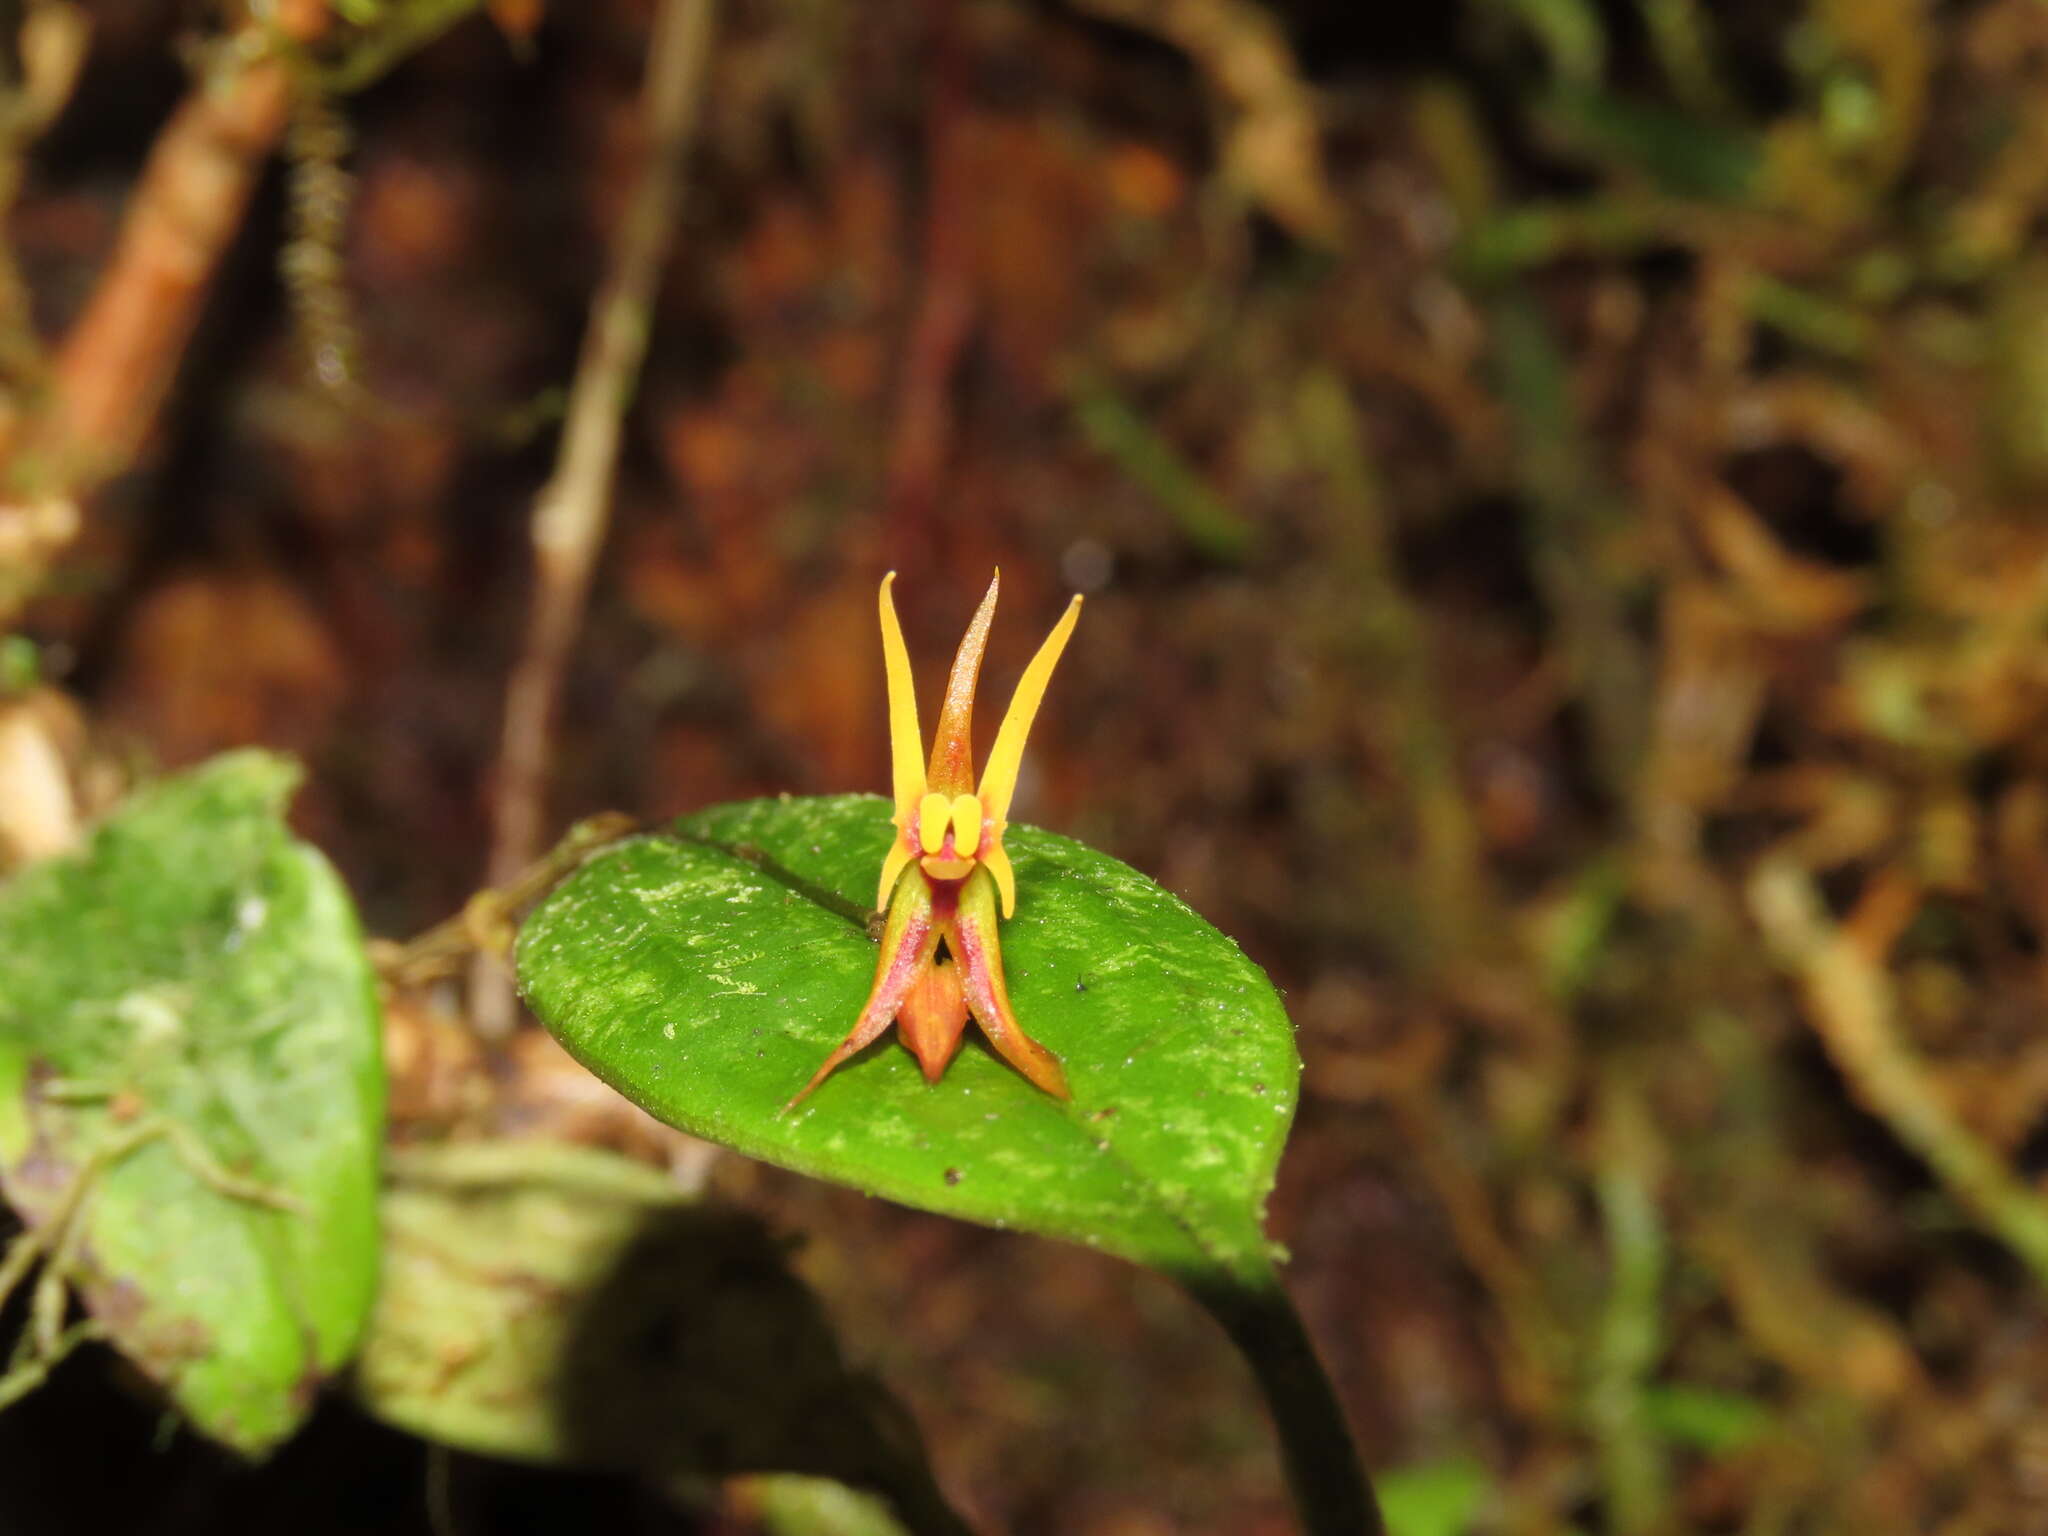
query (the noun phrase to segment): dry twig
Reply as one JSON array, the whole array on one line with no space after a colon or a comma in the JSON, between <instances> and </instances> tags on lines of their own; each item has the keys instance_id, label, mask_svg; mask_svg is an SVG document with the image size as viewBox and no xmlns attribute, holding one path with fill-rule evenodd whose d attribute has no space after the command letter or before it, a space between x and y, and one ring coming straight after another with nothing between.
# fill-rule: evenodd
<instances>
[{"instance_id":1,"label":"dry twig","mask_svg":"<svg viewBox=\"0 0 2048 1536\"><path fill-rule=\"evenodd\" d=\"M1226 177L1298 239L1325 246L1336 240L1343 218L1325 171L1314 101L1280 25L1265 8L1239 0L1083 0L1083 9L1164 40L1188 53L1225 109L1222 155Z\"/></svg>"},{"instance_id":2,"label":"dry twig","mask_svg":"<svg viewBox=\"0 0 2048 1536\"><path fill-rule=\"evenodd\" d=\"M1918 908L1919 892L1895 877L1879 876L1845 925L1832 925L1808 876L1780 859L1762 864L1750 884L1750 904L1764 933L1803 985L1809 1015L1829 1053L1863 1105L1926 1162L1950 1193L2023 1260L2039 1281L2048 1284L2048 1205L1943 1100L1894 1023L1893 989L1883 961L1892 940Z\"/></svg>"},{"instance_id":3,"label":"dry twig","mask_svg":"<svg viewBox=\"0 0 2048 1536\"><path fill-rule=\"evenodd\" d=\"M535 583L523 649L509 684L495 786L495 826L487 880L493 886L510 883L534 856L543 826L554 722L564 668L585 609L594 565L606 531L623 417L644 359L658 282L669 252L682 191L682 171L693 141L717 0L665 0L656 18L644 89L650 143L603 281L595 297L572 390L555 471L535 503L529 529L535 557ZM479 958L471 973L471 1017L487 1038L505 1037L515 1020L510 980L489 958Z\"/></svg>"}]
</instances>

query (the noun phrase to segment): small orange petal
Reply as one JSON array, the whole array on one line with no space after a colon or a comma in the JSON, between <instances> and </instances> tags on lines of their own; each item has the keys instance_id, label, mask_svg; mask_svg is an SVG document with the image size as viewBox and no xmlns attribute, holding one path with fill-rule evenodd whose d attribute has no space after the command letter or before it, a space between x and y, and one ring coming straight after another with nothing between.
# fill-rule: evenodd
<instances>
[{"instance_id":1,"label":"small orange petal","mask_svg":"<svg viewBox=\"0 0 2048 1536\"><path fill-rule=\"evenodd\" d=\"M921 972L899 1009L898 1022L902 1041L916 1058L927 1081L937 1083L960 1046L969 1015L957 966L950 959L940 958Z\"/></svg>"}]
</instances>

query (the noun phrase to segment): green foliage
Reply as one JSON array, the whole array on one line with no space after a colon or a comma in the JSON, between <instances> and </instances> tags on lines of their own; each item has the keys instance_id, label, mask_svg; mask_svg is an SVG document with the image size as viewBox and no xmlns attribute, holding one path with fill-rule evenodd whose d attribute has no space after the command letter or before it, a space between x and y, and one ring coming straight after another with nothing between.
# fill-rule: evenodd
<instances>
[{"instance_id":1,"label":"green foliage","mask_svg":"<svg viewBox=\"0 0 2048 1536\"><path fill-rule=\"evenodd\" d=\"M1492 1488L1486 1468L1470 1457L1457 1457L1397 1469L1378 1478L1378 1490L1388 1536L1466 1536L1473 1528L1474 1519Z\"/></svg>"},{"instance_id":2,"label":"green foliage","mask_svg":"<svg viewBox=\"0 0 2048 1536\"><path fill-rule=\"evenodd\" d=\"M26 691L36 685L40 671L40 659L38 649L32 640L17 635L0 635L0 697Z\"/></svg>"},{"instance_id":3,"label":"green foliage","mask_svg":"<svg viewBox=\"0 0 2048 1536\"><path fill-rule=\"evenodd\" d=\"M326 43L334 57L319 77L328 90L344 93L362 90L479 7L482 0L342 0L335 8L346 25Z\"/></svg>"},{"instance_id":4,"label":"green foliage","mask_svg":"<svg viewBox=\"0 0 2048 1536\"><path fill-rule=\"evenodd\" d=\"M1644 174L1660 192L1737 203L1754 197L1763 162L1758 142L1749 134L1726 128L1686 111L1597 90L1560 90L1543 102L1542 115L1552 130L1590 159Z\"/></svg>"},{"instance_id":5,"label":"green foliage","mask_svg":"<svg viewBox=\"0 0 2048 1536\"><path fill-rule=\"evenodd\" d=\"M519 975L538 1014L585 1065L664 1121L760 1158L926 1209L1083 1242L1180 1275L1266 1272L1260 1217L1294 1107L1299 1066L1288 1021L1272 986L1238 948L1161 888L1119 863L1054 834L1014 827L1009 838L1021 899L1002 935L1012 996L1022 1025L1062 1057L1075 1097L1062 1104L971 1043L936 1087L886 1038L789 1114L782 1107L843 1035L865 999L877 956L863 919L890 828L886 802L860 796L754 801L693 817L674 836L633 839L595 858L535 911L520 934Z\"/></svg>"},{"instance_id":6,"label":"green foliage","mask_svg":"<svg viewBox=\"0 0 2048 1536\"><path fill-rule=\"evenodd\" d=\"M376 1307L352 1380L363 1404L392 1424L430 1439L483 1454L540 1462L574 1460L552 1394L569 1348L576 1307L605 1280L643 1225L686 1199L671 1179L653 1169L604 1152L558 1144L488 1143L423 1148L394 1156L382 1205L383 1271Z\"/></svg>"},{"instance_id":7,"label":"green foliage","mask_svg":"<svg viewBox=\"0 0 2048 1536\"><path fill-rule=\"evenodd\" d=\"M928 1210L1090 1244L1177 1276L1245 1351L1273 1409L1306 1527L1314 1536L1378 1528L1337 1404L1274 1274L1260 1219L1296 1101L1299 1066L1289 1022L1270 983L1237 947L1164 890L1128 867L1058 835L1012 825L1006 839L1016 870L1020 904L1001 935L1011 996L1023 1028L1061 1056L1073 1099L1054 1100L972 1042L935 1086L887 1038L843 1068L795 1111L783 1107L846 1032L867 994L877 958L866 907L889 836L889 806L877 796L760 800L713 809L682 822L674 835L630 839L594 857L528 917L516 950L520 979L537 1014L584 1065L663 1121L759 1158Z\"/></svg>"},{"instance_id":8,"label":"green foliage","mask_svg":"<svg viewBox=\"0 0 2048 1536\"><path fill-rule=\"evenodd\" d=\"M57 1254L114 1343L160 1382L202 1431L248 1453L287 1437L308 1411L315 1386L354 1352L376 1279L376 1166L384 1116L379 1017L370 970L347 893L320 854L291 837L281 817L299 771L284 759L246 751L137 793L76 856L31 866L0 893L0 1188L32 1228L76 1218L76 1233Z\"/></svg>"},{"instance_id":9,"label":"green foliage","mask_svg":"<svg viewBox=\"0 0 2048 1536\"><path fill-rule=\"evenodd\" d=\"M1102 379L1079 373L1069 382L1076 423L1088 443L1149 494L1169 513L1185 538L1204 557L1229 565L1241 564L1256 542L1256 529L1212 487L1176 447Z\"/></svg>"},{"instance_id":10,"label":"green foliage","mask_svg":"<svg viewBox=\"0 0 2048 1536\"><path fill-rule=\"evenodd\" d=\"M1651 1430L1675 1444L1717 1456L1737 1451L1759 1440L1772 1426L1773 1416L1769 1407L1752 1396L1681 1383L1650 1386L1641 1393L1642 1407Z\"/></svg>"}]
</instances>

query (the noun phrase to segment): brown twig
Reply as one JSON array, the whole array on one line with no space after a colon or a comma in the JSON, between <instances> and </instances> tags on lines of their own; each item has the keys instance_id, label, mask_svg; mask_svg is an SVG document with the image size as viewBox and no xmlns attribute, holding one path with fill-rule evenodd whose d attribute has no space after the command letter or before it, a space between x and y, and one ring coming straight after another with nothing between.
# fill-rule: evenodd
<instances>
[{"instance_id":1,"label":"brown twig","mask_svg":"<svg viewBox=\"0 0 2048 1536\"><path fill-rule=\"evenodd\" d=\"M233 72L202 80L169 122L152 151L110 265L55 362L49 447L87 478L132 456L151 423L197 320L206 285L242 218L257 181L285 126L291 83L284 64L273 60L245 66L220 66Z\"/></svg>"},{"instance_id":2,"label":"brown twig","mask_svg":"<svg viewBox=\"0 0 2048 1536\"><path fill-rule=\"evenodd\" d=\"M0 621L36 590L41 574L78 532L77 500L129 463L147 436L198 321L211 278L240 227L258 180L286 125L292 88L288 66L263 48L263 39L252 33L225 42L157 138L129 203L116 247L83 313L70 329L51 365L43 398L5 443L8 490L0 500L0 547L11 569L0 589ZM306 29L325 23L322 12L301 18Z\"/></svg>"},{"instance_id":3,"label":"brown twig","mask_svg":"<svg viewBox=\"0 0 2048 1536\"><path fill-rule=\"evenodd\" d=\"M509 882L533 857L543 827L554 723L564 667L585 610L593 568L605 535L623 415L642 368L658 282L670 248L712 35L717 0L664 0L655 21L644 89L649 145L603 282L595 296L572 389L555 471L534 505L530 528L535 560L534 588L523 649L509 683L495 786L495 826L487 879L493 886ZM471 1018L486 1038L503 1038L515 1022L509 978L485 958L471 972Z\"/></svg>"},{"instance_id":4,"label":"brown twig","mask_svg":"<svg viewBox=\"0 0 2048 1536\"><path fill-rule=\"evenodd\" d=\"M474 894L461 910L406 943L372 940L370 953L382 980L394 987L417 987L459 973L471 957L485 950L502 955L509 948L510 928L515 920L598 849L631 833L637 825L631 815L606 811L575 824L554 848L505 883Z\"/></svg>"},{"instance_id":5,"label":"brown twig","mask_svg":"<svg viewBox=\"0 0 2048 1536\"><path fill-rule=\"evenodd\" d=\"M2048 1203L1943 1101L1897 1024L1891 976L1885 968L1886 953L1918 907L1919 891L1890 873L1875 879L1846 923L1831 924L1810 878L1784 860L1766 860L1750 880L1750 905L1767 939L1802 985L1809 1018L1861 1105L1884 1121L1901 1142L1923 1159L1955 1200L2016 1253L2041 1283L2048 1284Z\"/></svg>"}]
</instances>

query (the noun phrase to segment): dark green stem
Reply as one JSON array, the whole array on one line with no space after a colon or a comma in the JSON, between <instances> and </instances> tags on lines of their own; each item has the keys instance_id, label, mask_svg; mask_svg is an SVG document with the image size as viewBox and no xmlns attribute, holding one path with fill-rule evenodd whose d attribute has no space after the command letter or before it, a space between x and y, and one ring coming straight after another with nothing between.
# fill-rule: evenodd
<instances>
[{"instance_id":1,"label":"dark green stem","mask_svg":"<svg viewBox=\"0 0 2048 1536\"><path fill-rule=\"evenodd\" d=\"M1189 1292L1214 1316L1247 1359L1268 1402L1304 1532L1309 1536L1379 1536L1384 1530L1373 1493L1362 1468L1341 1407L1297 1313L1273 1271L1263 1266L1249 1273L1181 1277Z\"/></svg>"}]
</instances>

